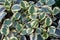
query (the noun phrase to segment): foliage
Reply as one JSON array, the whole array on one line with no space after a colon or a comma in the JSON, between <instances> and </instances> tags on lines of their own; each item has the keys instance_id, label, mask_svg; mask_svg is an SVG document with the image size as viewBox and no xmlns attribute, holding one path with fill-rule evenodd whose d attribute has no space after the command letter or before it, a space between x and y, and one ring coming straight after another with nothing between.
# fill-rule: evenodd
<instances>
[{"instance_id":1,"label":"foliage","mask_svg":"<svg viewBox=\"0 0 60 40\"><path fill-rule=\"evenodd\" d=\"M44 40L46 39L50 36L54 36L52 37L56 36L55 30L56 32L56 27L53 25L52 25L55 20L52 18L56 18L54 16L60 12L60 9L58 7L54 7L52 10L52 5L55 4L55 0L40 0L36 3L35 3L31 1L27 2L28 1L21 0L18 4L18 0L0 0L1 8L0 6L1 11L0 15L1 13L0 18L1 21L0 22L1 22L4 17L4 16L8 13L4 11L6 10L9 11L13 13L13 16L10 18L5 19L2 25L2 27L0 31L1 35L2 33L4 37L3 36L3 40L22 40L26 40L25 34L26 35L30 36L30 39L33 40L41 40L39 39ZM23 38L24 39L22 39L22 38Z\"/></svg>"}]
</instances>

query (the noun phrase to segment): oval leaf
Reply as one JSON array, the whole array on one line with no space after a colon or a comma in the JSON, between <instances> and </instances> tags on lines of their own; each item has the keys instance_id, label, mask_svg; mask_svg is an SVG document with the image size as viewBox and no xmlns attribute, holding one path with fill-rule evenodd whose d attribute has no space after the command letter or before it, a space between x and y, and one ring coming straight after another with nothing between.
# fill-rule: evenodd
<instances>
[{"instance_id":1,"label":"oval leaf","mask_svg":"<svg viewBox=\"0 0 60 40\"><path fill-rule=\"evenodd\" d=\"M16 25L16 29L19 33L22 29L22 25L18 23Z\"/></svg>"},{"instance_id":2,"label":"oval leaf","mask_svg":"<svg viewBox=\"0 0 60 40\"><path fill-rule=\"evenodd\" d=\"M36 21L32 21L31 24L32 29L33 28L37 28L38 26L38 22Z\"/></svg>"},{"instance_id":3,"label":"oval leaf","mask_svg":"<svg viewBox=\"0 0 60 40\"><path fill-rule=\"evenodd\" d=\"M21 33L21 35L26 35L27 34L26 30L28 29L23 29Z\"/></svg>"},{"instance_id":4,"label":"oval leaf","mask_svg":"<svg viewBox=\"0 0 60 40\"><path fill-rule=\"evenodd\" d=\"M7 13L5 12L1 12L0 15L0 23L4 17Z\"/></svg>"},{"instance_id":5,"label":"oval leaf","mask_svg":"<svg viewBox=\"0 0 60 40\"><path fill-rule=\"evenodd\" d=\"M11 3L7 1L4 3L4 7L7 8L5 9L9 11L11 6Z\"/></svg>"},{"instance_id":6,"label":"oval leaf","mask_svg":"<svg viewBox=\"0 0 60 40\"><path fill-rule=\"evenodd\" d=\"M4 4L6 0L0 0L0 4Z\"/></svg>"},{"instance_id":7,"label":"oval leaf","mask_svg":"<svg viewBox=\"0 0 60 40\"><path fill-rule=\"evenodd\" d=\"M49 27L48 30L49 34L55 34L55 32L56 28L53 26Z\"/></svg>"},{"instance_id":8,"label":"oval leaf","mask_svg":"<svg viewBox=\"0 0 60 40\"><path fill-rule=\"evenodd\" d=\"M1 29L1 34L6 35L10 34L9 33L9 28L3 27Z\"/></svg>"},{"instance_id":9,"label":"oval leaf","mask_svg":"<svg viewBox=\"0 0 60 40\"><path fill-rule=\"evenodd\" d=\"M60 9L57 7L56 6L53 10L54 14L55 15L59 13L60 11Z\"/></svg>"},{"instance_id":10,"label":"oval leaf","mask_svg":"<svg viewBox=\"0 0 60 40\"><path fill-rule=\"evenodd\" d=\"M27 9L29 7L29 3L27 1L23 1L20 3L20 7L23 9Z\"/></svg>"},{"instance_id":11,"label":"oval leaf","mask_svg":"<svg viewBox=\"0 0 60 40\"><path fill-rule=\"evenodd\" d=\"M52 23L52 19L49 17L47 17L45 21L45 25L48 26L50 26Z\"/></svg>"},{"instance_id":12,"label":"oval leaf","mask_svg":"<svg viewBox=\"0 0 60 40\"><path fill-rule=\"evenodd\" d=\"M29 34L33 33L34 30L30 28L29 27L26 31L28 35Z\"/></svg>"},{"instance_id":13,"label":"oval leaf","mask_svg":"<svg viewBox=\"0 0 60 40\"><path fill-rule=\"evenodd\" d=\"M35 34L41 34L41 32L40 28L37 28L35 32L37 33Z\"/></svg>"},{"instance_id":14,"label":"oval leaf","mask_svg":"<svg viewBox=\"0 0 60 40\"><path fill-rule=\"evenodd\" d=\"M19 20L20 16L21 16L20 13L16 13L12 16L11 20L15 21L13 20Z\"/></svg>"},{"instance_id":15,"label":"oval leaf","mask_svg":"<svg viewBox=\"0 0 60 40\"><path fill-rule=\"evenodd\" d=\"M20 6L21 5L16 4L14 5L13 5L11 9L13 11L11 12L19 11L21 9Z\"/></svg>"},{"instance_id":16,"label":"oval leaf","mask_svg":"<svg viewBox=\"0 0 60 40\"><path fill-rule=\"evenodd\" d=\"M11 26L12 25L12 21L10 19L6 19L3 24L7 26Z\"/></svg>"},{"instance_id":17,"label":"oval leaf","mask_svg":"<svg viewBox=\"0 0 60 40\"><path fill-rule=\"evenodd\" d=\"M49 6L53 6L51 5L55 4L55 0L48 0L46 4Z\"/></svg>"},{"instance_id":18,"label":"oval leaf","mask_svg":"<svg viewBox=\"0 0 60 40\"><path fill-rule=\"evenodd\" d=\"M47 39L49 35L47 34L49 33L43 33L42 36L43 39Z\"/></svg>"},{"instance_id":19,"label":"oval leaf","mask_svg":"<svg viewBox=\"0 0 60 40\"><path fill-rule=\"evenodd\" d=\"M35 6L30 6L28 10L28 13L31 14L35 13L37 10Z\"/></svg>"},{"instance_id":20,"label":"oval leaf","mask_svg":"<svg viewBox=\"0 0 60 40\"><path fill-rule=\"evenodd\" d=\"M39 20L43 20L46 16L46 13L40 13L39 18L41 19Z\"/></svg>"}]
</instances>

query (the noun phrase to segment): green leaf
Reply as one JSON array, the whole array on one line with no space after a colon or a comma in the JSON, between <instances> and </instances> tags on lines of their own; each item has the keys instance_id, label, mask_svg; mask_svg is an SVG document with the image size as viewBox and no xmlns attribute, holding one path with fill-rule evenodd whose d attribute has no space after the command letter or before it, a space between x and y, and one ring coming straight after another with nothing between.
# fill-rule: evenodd
<instances>
[{"instance_id":1,"label":"green leaf","mask_svg":"<svg viewBox=\"0 0 60 40\"><path fill-rule=\"evenodd\" d=\"M40 34L38 35L37 36L37 40L43 40L42 36Z\"/></svg>"},{"instance_id":2,"label":"green leaf","mask_svg":"<svg viewBox=\"0 0 60 40\"><path fill-rule=\"evenodd\" d=\"M12 21L10 19L6 19L3 24L3 25L10 26L12 25Z\"/></svg>"},{"instance_id":3,"label":"green leaf","mask_svg":"<svg viewBox=\"0 0 60 40\"><path fill-rule=\"evenodd\" d=\"M28 29L22 29L21 35L26 35L27 34L26 30Z\"/></svg>"},{"instance_id":4,"label":"green leaf","mask_svg":"<svg viewBox=\"0 0 60 40\"><path fill-rule=\"evenodd\" d=\"M46 4L49 6L53 6L51 5L55 4L55 0L48 0Z\"/></svg>"},{"instance_id":5,"label":"green leaf","mask_svg":"<svg viewBox=\"0 0 60 40\"><path fill-rule=\"evenodd\" d=\"M38 22L36 21L31 21L31 27L33 28L37 28L38 26Z\"/></svg>"},{"instance_id":6,"label":"green leaf","mask_svg":"<svg viewBox=\"0 0 60 40\"><path fill-rule=\"evenodd\" d=\"M33 1L29 1L30 6L31 5L34 5L34 2Z\"/></svg>"},{"instance_id":7,"label":"green leaf","mask_svg":"<svg viewBox=\"0 0 60 40\"><path fill-rule=\"evenodd\" d=\"M12 17L11 19L14 21L15 20L19 20L20 16L21 16L20 13L15 13Z\"/></svg>"},{"instance_id":8,"label":"green leaf","mask_svg":"<svg viewBox=\"0 0 60 40\"><path fill-rule=\"evenodd\" d=\"M13 1L11 0L5 0L8 1L10 3Z\"/></svg>"},{"instance_id":9,"label":"green leaf","mask_svg":"<svg viewBox=\"0 0 60 40\"><path fill-rule=\"evenodd\" d=\"M11 40L18 40L17 37L12 36L10 39Z\"/></svg>"},{"instance_id":10,"label":"green leaf","mask_svg":"<svg viewBox=\"0 0 60 40\"><path fill-rule=\"evenodd\" d=\"M46 5L44 5L44 7L43 5L41 9L44 13L45 12L51 15L52 13L53 15L53 11L52 8Z\"/></svg>"},{"instance_id":11,"label":"green leaf","mask_svg":"<svg viewBox=\"0 0 60 40\"><path fill-rule=\"evenodd\" d=\"M37 33L35 34L41 34L41 32L40 28L37 28L35 32Z\"/></svg>"},{"instance_id":12,"label":"green leaf","mask_svg":"<svg viewBox=\"0 0 60 40\"><path fill-rule=\"evenodd\" d=\"M57 14L60 12L60 9L58 7L54 7L53 11L55 16Z\"/></svg>"},{"instance_id":13,"label":"green leaf","mask_svg":"<svg viewBox=\"0 0 60 40\"><path fill-rule=\"evenodd\" d=\"M28 35L29 34L33 33L34 30L30 28L29 27L26 31Z\"/></svg>"},{"instance_id":14,"label":"green leaf","mask_svg":"<svg viewBox=\"0 0 60 40\"><path fill-rule=\"evenodd\" d=\"M39 0L40 4L43 5L47 5L45 4L49 1L47 0Z\"/></svg>"},{"instance_id":15,"label":"green leaf","mask_svg":"<svg viewBox=\"0 0 60 40\"><path fill-rule=\"evenodd\" d=\"M49 0L40 0L41 3L45 3Z\"/></svg>"},{"instance_id":16,"label":"green leaf","mask_svg":"<svg viewBox=\"0 0 60 40\"><path fill-rule=\"evenodd\" d=\"M31 34L30 36L30 40L37 40L37 34Z\"/></svg>"},{"instance_id":17,"label":"green leaf","mask_svg":"<svg viewBox=\"0 0 60 40\"><path fill-rule=\"evenodd\" d=\"M26 38L23 34L20 38L20 40L26 40Z\"/></svg>"},{"instance_id":18,"label":"green leaf","mask_svg":"<svg viewBox=\"0 0 60 40\"><path fill-rule=\"evenodd\" d=\"M9 38L8 37L4 37L4 39L2 40L9 40Z\"/></svg>"},{"instance_id":19,"label":"green leaf","mask_svg":"<svg viewBox=\"0 0 60 40\"><path fill-rule=\"evenodd\" d=\"M52 19L49 17L47 17L45 21L45 25L48 26L50 26L52 23Z\"/></svg>"},{"instance_id":20,"label":"green leaf","mask_svg":"<svg viewBox=\"0 0 60 40\"><path fill-rule=\"evenodd\" d=\"M1 22L3 18L4 18L7 13L2 11L0 14L0 22ZM0 5L0 7L1 7L1 6Z\"/></svg>"},{"instance_id":21,"label":"green leaf","mask_svg":"<svg viewBox=\"0 0 60 40\"><path fill-rule=\"evenodd\" d=\"M48 38L49 34L48 36L48 33L44 33L43 32L42 37L44 40Z\"/></svg>"},{"instance_id":22,"label":"green leaf","mask_svg":"<svg viewBox=\"0 0 60 40\"><path fill-rule=\"evenodd\" d=\"M10 34L9 33L9 28L5 27L2 27L1 30L1 34L6 35Z\"/></svg>"},{"instance_id":23,"label":"green leaf","mask_svg":"<svg viewBox=\"0 0 60 40\"><path fill-rule=\"evenodd\" d=\"M55 34L55 32L56 28L54 26L50 26L48 29L49 34Z\"/></svg>"},{"instance_id":24,"label":"green leaf","mask_svg":"<svg viewBox=\"0 0 60 40\"><path fill-rule=\"evenodd\" d=\"M37 16L38 15L34 14L29 16L31 18L29 19L36 20L37 18Z\"/></svg>"},{"instance_id":25,"label":"green leaf","mask_svg":"<svg viewBox=\"0 0 60 40\"><path fill-rule=\"evenodd\" d=\"M7 8L5 9L9 11L11 6L11 3L7 1L6 1L4 5L4 7Z\"/></svg>"},{"instance_id":26,"label":"green leaf","mask_svg":"<svg viewBox=\"0 0 60 40\"><path fill-rule=\"evenodd\" d=\"M23 9L27 9L29 7L29 3L27 1L23 1L20 3L20 7Z\"/></svg>"},{"instance_id":27,"label":"green leaf","mask_svg":"<svg viewBox=\"0 0 60 40\"><path fill-rule=\"evenodd\" d=\"M37 8L36 7L32 5L32 6L29 7L28 12L30 14L32 14L36 12L37 10Z\"/></svg>"},{"instance_id":28,"label":"green leaf","mask_svg":"<svg viewBox=\"0 0 60 40\"><path fill-rule=\"evenodd\" d=\"M19 33L22 29L22 25L18 23L16 25L16 29Z\"/></svg>"},{"instance_id":29,"label":"green leaf","mask_svg":"<svg viewBox=\"0 0 60 40\"><path fill-rule=\"evenodd\" d=\"M4 4L6 0L0 0L0 4Z\"/></svg>"},{"instance_id":30,"label":"green leaf","mask_svg":"<svg viewBox=\"0 0 60 40\"><path fill-rule=\"evenodd\" d=\"M41 35L37 35L35 32L35 34L31 34L30 36L30 40L43 40L42 36Z\"/></svg>"},{"instance_id":31,"label":"green leaf","mask_svg":"<svg viewBox=\"0 0 60 40\"><path fill-rule=\"evenodd\" d=\"M11 9L13 11L11 12L18 11L21 9L19 4L14 4Z\"/></svg>"},{"instance_id":32,"label":"green leaf","mask_svg":"<svg viewBox=\"0 0 60 40\"><path fill-rule=\"evenodd\" d=\"M56 36L60 37L60 29L58 27L55 31L55 36Z\"/></svg>"},{"instance_id":33,"label":"green leaf","mask_svg":"<svg viewBox=\"0 0 60 40\"><path fill-rule=\"evenodd\" d=\"M33 33L34 30L30 28L26 29L23 29L21 33L21 35L28 35L32 33Z\"/></svg>"},{"instance_id":34,"label":"green leaf","mask_svg":"<svg viewBox=\"0 0 60 40\"><path fill-rule=\"evenodd\" d=\"M44 13L40 13L39 18L41 20L42 20L46 17L46 13L42 12Z\"/></svg>"}]
</instances>

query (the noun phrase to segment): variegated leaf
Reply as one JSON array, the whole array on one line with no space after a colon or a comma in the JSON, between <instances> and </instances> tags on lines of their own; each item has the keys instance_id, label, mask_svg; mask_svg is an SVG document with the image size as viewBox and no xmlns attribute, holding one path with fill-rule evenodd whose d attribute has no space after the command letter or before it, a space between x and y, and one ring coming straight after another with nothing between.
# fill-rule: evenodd
<instances>
[{"instance_id":1,"label":"variegated leaf","mask_svg":"<svg viewBox=\"0 0 60 40\"><path fill-rule=\"evenodd\" d=\"M11 37L10 36L10 40L18 40L17 37L13 37L15 36Z\"/></svg>"},{"instance_id":2,"label":"variegated leaf","mask_svg":"<svg viewBox=\"0 0 60 40\"><path fill-rule=\"evenodd\" d=\"M29 7L29 3L27 1L23 1L20 3L20 7L23 9L27 9Z\"/></svg>"},{"instance_id":3,"label":"variegated leaf","mask_svg":"<svg viewBox=\"0 0 60 40\"><path fill-rule=\"evenodd\" d=\"M19 4L14 4L16 5L13 5L11 9L13 13L14 12L19 11L21 9Z\"/></svg>"},{"instance_id":4,"label":"variegated leaf","mask_svg":"<svg viewBox=\"0 0 60 40\"><path fill-rule=\"evenodd\" d=\"M36 7L32 5L32 6L29 7L28 12L30 14L34 14L37 10L37 8Z\"/></svg>"},{"instance_id":5,"label":"variegated leaf","mask_svg":"<svg viewBox=\"0 0 60 40\"><path fill-rule=\"evenodd\" d=\"M5 35L5 36L9 34L9 28L5 27L2 27L1 30L1 34Z\"/></svg>"},{"instance_id":6,"label":"variegated leaf","mask_svg":"<svg viewBox=\"0 0 60 40\"><path fill-rule=\"evenodd\" d=\"M52 23L52 19L49 17L48 16L45 20L45 24L46 26L50 26Z\"/></svg>"},{"instance_id":7,"label":"variegated leaf","mask_svg":"<svg viewBox=\"0 0 60 40\"><path fill-rule=\"evenodd\" d=\"M49 34L55 34L55 32L56 28L54 26L50 26L48 29Z\"/></svg>"},{"instance_id":8,"label":"variegated leaf","mask_svg":"<svg viewBox=\"0 0 60 40\"><path fill-rule=\"evenodd\" d=\"M6 19L3 24L3 25L10 26L12 25L12 21L10 19Z\"/></svg>"},{"instance_id":9,"label":"variegated leaf","mask_svg":"<svg viewBox=\"0 0 60 40\"><path fill-rule=\"evenodd\" d=\"M53 11L55 16L57 14L60 12L60 9L58 7L54 7Z\"/></svg>"},{"instance_id":10,"label":"variegated leaf","mask_svg":"<svg viewBox=\"0 0 60 40\"><path fill-rule=\"evenodd\" d=\"M44 19L46 17L46 13L42 12L44 13L40 13L39 17L40 21Z\"/></svg>"}]
</instances>

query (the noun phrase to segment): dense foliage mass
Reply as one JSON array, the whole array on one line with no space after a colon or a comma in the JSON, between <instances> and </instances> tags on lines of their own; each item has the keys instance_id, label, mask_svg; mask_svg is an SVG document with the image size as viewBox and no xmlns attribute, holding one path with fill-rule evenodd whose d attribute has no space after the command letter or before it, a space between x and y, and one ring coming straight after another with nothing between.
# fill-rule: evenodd
<instances>
[{"instance_id":1,"label":"dense foliage mass","mask_svg":"<svg viewBox=\"0 0 60 40\"><path fill-rule=\"evenodd\" d=\"M4 36L0 39L3 40L24 40L28 39L24 36L27 35L28 35L30 39L31 40L44 40L48 38L50 36L54 37L58 36L60 36L56 34L56 28L57 30L56 26L52 25L56 19L55 16L56 14L60 12L60 9L57 7L52 8L52 5L55 4L55 0L41 0L37 1L37 3L32 2L34 1L30 1L18 0L20 1L16 0L0 0L0 23L5 16L6 15L7 15L9 11L11 14L12 12L12 16L4 20L3 25L2 23L2 28L0 29L0 33ZM8 12L6 12L7 10Z\"/></svg>"}]
</instances>

